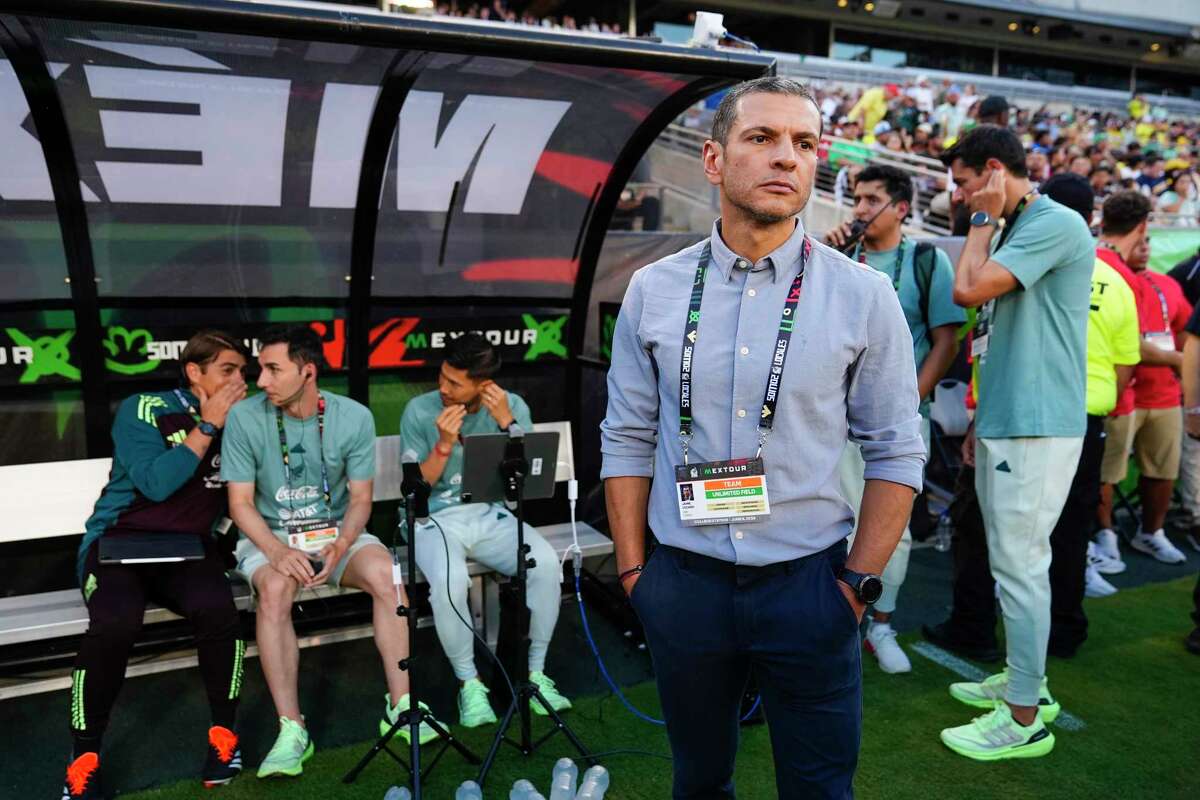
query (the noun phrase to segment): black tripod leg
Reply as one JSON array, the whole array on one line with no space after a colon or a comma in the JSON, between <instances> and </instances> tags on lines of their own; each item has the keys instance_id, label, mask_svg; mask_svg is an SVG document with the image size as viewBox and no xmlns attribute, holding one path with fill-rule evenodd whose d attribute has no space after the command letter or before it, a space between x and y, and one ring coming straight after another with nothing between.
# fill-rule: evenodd
<instances>
[{"instance_id":1,"label":"black tripod leg","mask_svg":"<svg viewBox=\"0 0 1200 800\"><path fill-rule=\"evenodd\" d=\"M380 737L373 746L343 778L343 783L349 784L354 782L360 773L381 751L385 751L411 772L415 772L412 767L396 757L391 751L386 749L388 744L400 729L408 724L408 712L402 712L400 716L384 735ZM415 760L413 764L419 764Z\"/></svg>"},{"instance_id":2,"label":"black tripod leg","mask_svg":"<svg viewBox=\"0 0 1200 800\"><path fill-rule=\"evenodd\" d=\"M596 761L573 731L566 723L561 716L546 700L534 685L530 693L532 697L536 699L554 722L558 730L562 732L585 760L594 764Z\"/></svg>"},{"instance_id":3,"label":"black tripod leg","mask_svg":"<svg viewBox=\"0 0 1200 800\"><path fill-rule=\"evenodd\" d=\"M469 750L447 729L428 712L422 711L422 715L424 719L439 736L452 747L470 764L476 765L481 763L480 759Z\"/></svg>"},{"instance_id":4,"label":"black tripod leg","mask_svg":"<svg viewBox=\"0 0 1200 800\"><path fill-rule=\"evenodd\" d=\"M477 782L483 787L488 773L494 762L506 732L519 701L519 691L513 699L500 722L499 727L480 769Z\"/></svg>"}]
</instances>

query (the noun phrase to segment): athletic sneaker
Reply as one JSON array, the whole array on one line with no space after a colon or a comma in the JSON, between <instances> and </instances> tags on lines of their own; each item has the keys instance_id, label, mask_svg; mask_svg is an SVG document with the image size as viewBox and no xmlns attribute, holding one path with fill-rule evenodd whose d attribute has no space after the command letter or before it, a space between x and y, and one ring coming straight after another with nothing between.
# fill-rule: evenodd
<instances>
[{"instance_id":1,"label":"athletic sneaker","mask_svg":"<svg viewBox=\"0 0 1200 800\"><path fill-rule=\"evenodd\" d=\"M242 771L242 758L237 734L223 726L214 726L209 729L207 755L202 775L202 781L205 787L210 788L228 783Z\"/></svg>"},{"instance_id":2,"label":"athletic sneaker","mask_svg":"<svg viewBox=\"0 0 1200 800\"><path fill-rule=\"evenodd\" d=\"M1118 589L1102 577L1098 569L1090 563L1089 563L1085 571L1085 596L1091 598L1097 598L1110 596L1118 592Z\"/></svg>"},{"instance_id":3,"label":"athletic sneaker","mask_svg":"<svg viewBox=\"0 0 1200 800\"><path fill-rule=\"evenodd\" d=\"M280 731L274 744L258 769L257 776L261 778L276 776L299 776L303 771L303 764L313 756L315 748L306 729L300 723L285 717L280 717Z\"/></svg>"},{"instance_id":4,"label":"athletic sneaker","mask_svg":"<svg viewBox=\"0 0 1200 800\"><path fill-rule=\"evenodd\" d=\"M1008 678L1007 667L1004 670L987 678L981 682L961 682L951 684L949 690L952 697L970 706L980 708L992 708L995 704L1005 705L1004 699ZM1047 677L1043 677L1039 695L1039 716L1047 723L1054 722L1061 710L1061 705L1049 694Z\"/></svg>"},{"instance_id":5,"label":"athletic sneaker","mask_svg":"<svg viewBox=\"0 0 1200 800\"><path fill-rule=\"evenodd\" d=\"M1122 560L1114 560L1101 550L1095 542L1089 542L1087 549L1087 564L1101 574L1120 574L1128 568Z\"/></svg>"},{"instance_id":6,"label":"athletic sneaker","mask_svg":"<svg viewBox=\"0 0 1200 800\"><path fill-rule=\"evenodd\" d=\"M103 796L100 787L100 775L98 754L93 752L86 752L75 758L67 768L65 781L62 792L62 800L102 800Z\"/></svg>"},{"instance_id":7,"label":"athletic sneaker","mask_svg":"<svg viewBox=\"0 0 1200 800\"><path fill-rule=\"evenodd\" d=\"M889 623L879 623L871 620L868 625L864 646L869 652L875 655L881 669L886 673L893 674L910 672L912 667L909 659L897 641L897 634Z\"/></svg>"},{"instance_id":8,"label":"athletic sneaker","mask_svg":"<svg viewBox=\"0 0 1200 800\"><path fill-rule=\"evenodd\" d=\"M962 726L942 730L940 736L944 744L956 753L975 760L989 761L1013 758L1027 758L1043 756L1051 752L1056 740L1039 714L1029 726L1022 726L1013 719L1009 706L1002 701L996 703L992 711Z\"/></svg>"},{"instance_id":9,"label":"athletic sneaker","mask_svg":"<svg viewBox=\"0 0 1200 800\"><path fill-rule=\"evenodd\" d=\"M461 726L473 728L488 724L493 724L497 722L497 717L494 712L487 697L489 690L478 678L473 678L463 683L458 694L458 707Z\"/></svg>"},{"instance_id":10,"label":"athletic sneaker","mask_svg":"<svg viewBox=\"0 0 1200 800\"><path fill-rule=\"evenodd\" d=\"M1119 537L1117 533L1110 528L1103 528L1097 532L1095 539L1096 544L1100 554L1112 561L1122 562L1119 546Z\"/></svg>"},{"instance_id":11,"label":"athletic sneaker","mask_svg":"<svg viewBox=\"0 0 1200 800\"><path fill-rule=\"evenodd\" d=\"M1178 564L1186 562L1187 557L1166 538L1165 531L1161 528L1150 534L1139 530L1129 544L1135 549L1152 556L1158 561L1169 564Z\"/></svg>"},{"instance_id":12,"label":"athletic sneaker","mask_svg":"<svg viewBox=\"0 0 1200 800\"><path fill-rule=\"evenodd\" d=\"M531 672L528 679L537 687L543 697L556 712L569 709L573 706L570 701L557 690L554 682L542 672ZM541 703L531 697L529 706L537 714L543 716L549 715Z\"/></svg>"},{"instance_id":13,"label":"athletic sneaker","mask_svg":"<svg viewBox=\"0 0 1200 800\"><path fill-rule=\"evenodd\" d=\"M385 735L395 723L402 711L411 708L411 697L406 692L394 708L390 702L390 697L385 694L385 714L379 723L380 736ZM437 738L437 732L423 719L419 728L419 744L423 745ZM397 735L401 737L406 743L411 744L411 728L408 724L397 730ZM429 707L423 702L419 702L418 707L430 713Z\"/></svg>"}]
</instances>

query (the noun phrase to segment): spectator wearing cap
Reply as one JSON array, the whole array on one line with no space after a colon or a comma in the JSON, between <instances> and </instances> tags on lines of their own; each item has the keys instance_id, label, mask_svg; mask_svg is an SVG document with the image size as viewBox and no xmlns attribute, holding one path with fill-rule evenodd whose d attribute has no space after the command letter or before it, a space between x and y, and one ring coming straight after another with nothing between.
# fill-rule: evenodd
<instances>
[{"instance_id":1,"label":"spectator wearing cap","mask_svg":"<svg viewBox=\"0 0 1200 800\"><path fill-rule=\"evenodd\" d=\"M1007 127L1009 123L1009 103L1005 97L998 95L992 95L985 98L979 105L976 118L979 125L992 124L1002 127Z\"/></svg>"},{"instance_id":2,"label":"spectator wearing cap","mask_svg":"<svg viewBox=\"0 0 1200 800\"><path fill-rule=\"evenodd\" d=\"M1099 573L1098 567L1116 567L1099 555L1090 539L1100 495L1101 467L1105 451L1105 420L1134 374L1134 367L1140 360L1140 338L1137 305L1132 291L1124 277L1099 257L1094 259L1087 336L1087 376L1086 389L1087 427L1079 463L1061 514L1051 536L1052 561L1050 568L1051 598L1051 628L1047 652L1059 658L1070 658L1087 638L1088 620L1083 607L1084 596L1104 596L1117 591ZM1049 197L1080 214L1089 225L1094 209L1093 192L1086 178L1068 172L1051 177L1040 189Z\"/></svg>"},{"instance_id":3,"label":"spectator wearing cap","mask_svg":"<svg viewBox=\"0 0 1200 800\"><path fill-rule=\"evenodd\" d=\"M890 83L883 86L870 88L866 90L855 105L849 111L847 116L852 120L860 120L865 131L874 131L876 127L886 116L888 112L888 101L898 96L899 90L896 84Z\"/></svg>"},{"instance_id":4,"label":"spectator wearing cap","mask_svg":"<svg viewBox=\"0 0 1200 800\"><path fill-rule=\"evenodd\" d=\"M1112 527L1112 487L1125 479L1131 447L1135 454L1142 475L1138 486L1143 507L1138 530L1129 545L1167 564L1183 563L1187 558L1167 539L1163 525L1180 466L1182 427L1179 381L1175 373L1182 365L1182 356L1176 342L1193 310L1175 280L1146 270L1149 252L1146 230L1151 207L1149 199L1135 191L1121 191L1108 198L1103 204L1100 241L1097 256L1118 270L1129 283L1138 304L1141 360L1135 371L1132 386L1126 390L1106 424L1107 440L1102 472L1102 497L1098 513L1102 527L1097 536L1097 550L1111 561L1121 564L1118 538Z\"/></svg>"}]
</instances>

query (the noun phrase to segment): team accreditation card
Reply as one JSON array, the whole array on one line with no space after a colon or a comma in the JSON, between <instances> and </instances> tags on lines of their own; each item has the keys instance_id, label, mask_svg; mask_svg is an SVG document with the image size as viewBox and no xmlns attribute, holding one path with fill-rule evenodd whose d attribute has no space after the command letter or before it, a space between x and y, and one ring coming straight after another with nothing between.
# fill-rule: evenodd
<instances>
[{"instance_id":1,"label":"team accreditation card","mask_svg":"<svg viewBox=\"0 0 1200 800\"><path fill-rule=\"evenodd\" d=\"M680 518L685 525L694 526L755 521L770 515L766 476L762 458L753 458L680 465L676 467L676 487Z\"/></svg>"}]
</instances>

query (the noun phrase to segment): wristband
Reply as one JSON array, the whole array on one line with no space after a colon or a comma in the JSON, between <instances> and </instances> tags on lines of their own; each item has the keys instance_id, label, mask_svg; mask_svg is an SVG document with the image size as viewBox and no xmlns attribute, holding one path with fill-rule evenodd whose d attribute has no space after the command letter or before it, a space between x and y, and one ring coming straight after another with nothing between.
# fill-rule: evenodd
<instances>
[{"instance_id":1,"label":"wristband","mask_svg":"<svg viewBox=\"0 0 1200 800\"><path fill-rule=\"evenodd\" d=\"M624 580L633 575L639 574L643 571L644 567L641 563L619 574L618 578L620 582L624 583Z\"/></svg>"},{"instance_id":2,"label":"wristband","mask_svg":"<svg viewBox=\"0 0 1200 800\"><path fill-rule=\"evenodd\" d=\"M448 457L452 454L453 446L445 445L444 447L443 443L439 442L435 444L435 452L442 457Z\"/></svg>"}]
</instances>

